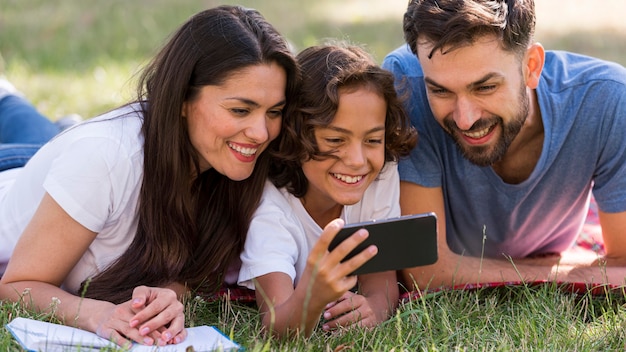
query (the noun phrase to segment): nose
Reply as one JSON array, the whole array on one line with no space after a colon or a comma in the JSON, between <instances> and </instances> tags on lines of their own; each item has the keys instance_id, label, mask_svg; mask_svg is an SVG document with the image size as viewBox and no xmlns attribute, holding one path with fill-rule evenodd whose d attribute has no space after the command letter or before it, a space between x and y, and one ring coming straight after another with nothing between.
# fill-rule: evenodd
<instances>
[{"instance_id":1,"label":"nose","mask_svg":"<svg viewBox=\"0 0 626 352\"><path fill-rule=\"evenodd\" d=\"M473 126L475 122L479 120L481 116L481 112L479 106L474 103L466 97L460 96L457 98L453 113L453 118L458 128L462 130L469 130Z\"/></svg>"},{"instance_id":2,"label":"nose","mask_svg":"<svg viewBox=\"0 0 626 352\"><path fill-rule=\"evenodd\" d=\"M248 138L255 143L263 143L267 141L269 137L268 124L267 117L263 114L258 114L250 119L249 118L249 123L246 127L244 131L244 135Z\"/></svg>"},{"instance_id":3,"label":"nose","mask_svg":"<svg viewBox=\"0 0 626 352\"><path fill-rule=\"evenodd\" d=\"M357 168L360 167L366 163L365 149L361 143L353 142L346 149L344 154L342 158L343 163L351 167Z\"/></svg>"}]
</instances>

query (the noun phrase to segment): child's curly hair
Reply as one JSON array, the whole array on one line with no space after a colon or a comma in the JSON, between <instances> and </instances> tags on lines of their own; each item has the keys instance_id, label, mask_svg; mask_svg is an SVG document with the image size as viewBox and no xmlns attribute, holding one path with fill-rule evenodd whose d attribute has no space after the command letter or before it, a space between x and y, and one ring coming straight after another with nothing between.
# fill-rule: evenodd
<instances>
[{"instance_id":1,"label":"child's curly hair","mask_svg":"<svg viewBox=\"0 0 626 352\"><path fill-rule=\"evenodd\" d=\"M277 187L288 187L289 191L297 197L301 197L307 192L308 182L301 168L302 162L312 159L318 160L332 156L332 152L322 152L318 149L314 132L316 127L327 126L333 121L339 105L339 89L356 90L365 86L381 95L387 104L385 124L385 161L396 161L402 156L408 155L417 142L417 132L412 125L396 92L393 75L388 71L380 67L366 51L358 46L338 43L309 47L298 54L297 58L302 74L302 80L298 98L293 110L285 119L279 149L275 152L270 178Z\"/></svg>"}]
</instances>

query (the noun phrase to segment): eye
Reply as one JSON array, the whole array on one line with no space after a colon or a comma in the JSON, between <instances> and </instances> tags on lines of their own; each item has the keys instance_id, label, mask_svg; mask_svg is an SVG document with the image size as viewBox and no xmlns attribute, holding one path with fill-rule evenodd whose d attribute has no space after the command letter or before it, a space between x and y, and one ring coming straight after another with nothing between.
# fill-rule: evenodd
<instances>
[{"instance_id":1,"label":"eye","mask_svg":"<svg viewBox=\"0 0 626 352\"><path fill-rule=\"evenodd\" d=\"M430 86L429 85L428 92L432 95L436 95L440 96L449 93L449 92L447 89L438 87Z\"/></svg>"},{"instance_id":2,"label":"eye","mask_svg":"<svg viewBox=\"0 0 626 352\"><path fill-rule=\"evenodd\" d=\"M249 109L243 108L230 108L229 111L234 115L244 117L242 116L247 116L249 113Z\"/></svg>"},{"instance_id":3,"label":"eye","mask_svg":"<svg viewBox=\"0 0 626 352\"><path fill-rule=\"evenodd\" d=\"M328 144L333 145L337 145L343 142L343 139L339 138L335 138L329 137L328 138L324 138L324 141Z\"/></svg>"},{"instance_id":4,"label":"eye","mask_svg":"<svg viewBox=\"0 0 626 352\"><path fill-rule=\"evenodd\" d=\"M477 87L477 90L482 93L487 93L492 91L496 89L496 85L483 85L485 86L481 86Z\"/></svg>"},{"instance_id":5,"label":"eye","mask_svg":"<svg viewBox=\"0 0 626 352\"><path fill-rule=\"evenodd\" d=\"M281 118L283 115L283 110L281 109L274 109L268 111L267 114L270 118Z\"/></svg>"},{"instance_id":6,"label":"eye","mask_svg":"<svg viewBox=\"0 0 626 352\"><path fill-rule=\"evenodd\" d=\"M368 144L381 144L383 143L383 139L381 138L370 138L366 140L367 145Z\"/></svg>"}]
</instances>

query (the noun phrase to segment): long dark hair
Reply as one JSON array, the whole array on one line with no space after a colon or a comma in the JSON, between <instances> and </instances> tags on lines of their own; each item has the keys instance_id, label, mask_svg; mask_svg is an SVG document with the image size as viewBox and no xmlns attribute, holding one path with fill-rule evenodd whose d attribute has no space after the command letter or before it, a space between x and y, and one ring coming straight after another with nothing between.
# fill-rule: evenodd
<instances>
[{"instance_id":1,"label":"long dark hair","mask_svg":"<svg viewBox=\"0 0 626 352\"><path fill-rule=\"evenodd\" d=\"M387 105L385 123L385 161L397 161L399 157L408 155L417 142L417 132L412 126L394 87L394 78L391 73L377 65L371 56L363 48L345 43L339 43L309 47L298 54L297 59L302 71L302 83L293 115L285 122L280 143L279 151L275 152L270 175L271 181L278 187L286 187L296 197L304 196L308 187L308 181L301 168L304 161L332 157L331 153L324 153L319 150L315 138L314 129L319 126L328 126L333 120L338 109L340 88L357 89L361 87L367 87L374 90L383 97Z\"/></svg>"},{"instance_id":2,"label":"long dark hair","mask_svg":"<svg viewBox=\"0 0 626 352\"><path fill-rule=\"evenodd\" d=\"M147 67L140 78L137 101L141 103L144 120L142 130L144 137L144 171L139 203L137 233L127 251L104 271L82 285L87 297L119 303L129 300L133 290L137 285L162 286L176 282L183 284L192 289L210 292L221 285L223 274L241 252L251 217L258 204L268 172L269 154L261 153L251 177L242 181L233 181L213 169L200 173L198 157L190 141L185 121L181 116L183 103L194 99L204 85L220 85L233 74L248 66L275 62L287 72L286 98L289 105L293 101L299 79L297 64L284 38L255 10L234 6L221 6L198 13L180 27ZM190 181L190 171L195 169L198 177ZM278 141L274 141L267 150L275 149ZM286 113L282 123L289 117Z\"/></svg>"}]
</instances>

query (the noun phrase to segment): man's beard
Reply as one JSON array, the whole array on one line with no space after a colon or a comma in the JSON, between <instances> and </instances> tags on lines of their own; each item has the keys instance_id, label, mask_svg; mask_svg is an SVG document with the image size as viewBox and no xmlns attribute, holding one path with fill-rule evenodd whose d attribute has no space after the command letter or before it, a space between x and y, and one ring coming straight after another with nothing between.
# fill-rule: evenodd
<instances>
[{"instance_id":1,"label":"man's beard","mask_svg":"<svg viewBox=\"0 0 626 352\"><path fill-rule=\"evenodd\" d=\"M474 164L481 166L489 166L499 161L503 158L512 142L521 130L528 115L529 109L529 98L525 86L522 86L519 97L520 107L515 117L509 122L506 125L502 117L495 115L489 118L476 121L472 126L469 131L476 131L481 130L488 126L492 126L492 129L502 126L502 134L493 146L474 146L466 144L459 135L460 131L456 124L451 118L447 117L443 120L444 130L453 138L464 157Z\"/></svg>"}]
</instances>

